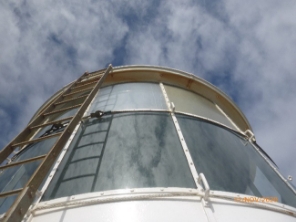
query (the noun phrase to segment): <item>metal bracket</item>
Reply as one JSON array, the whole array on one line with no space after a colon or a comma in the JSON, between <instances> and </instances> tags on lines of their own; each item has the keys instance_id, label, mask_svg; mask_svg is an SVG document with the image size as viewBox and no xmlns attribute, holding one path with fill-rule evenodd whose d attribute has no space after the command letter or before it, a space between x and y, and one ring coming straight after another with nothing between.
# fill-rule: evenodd
<instances>
[{"instance_id":1,"label":"metal bracket","mask_svg":"<svg viewBox=\"0 0 296 222\"><path fill-rule=\"evenodd\" d=\"M95 111L95 112L90 114L90 118L95 118L95 117L99 119L100 118L105 115L112 114L112 111L106 111L106 112L99 110Z\"/></svg>"},{"instance_id":2,"label":"metal bracket","mask_svg":"<svg viewBox=\"0 0 296 222\"><path fill-rule=\"evenodd\" d=\"M204 194L204 200L206 201L210 200L209 199L210 188L208 183L203 173L200 173L198 178L198 182L199 184L204 186L205 189Z\"/></svg>"},{"instance_id":3,"label":"metal bracket","mask_svg":"<svg viewBox=\"0 0 296 222\"><path fill-rule=\"evenodd\" d=\"M170 103L170 107L173 113L174 111L175 113L175 106L173 102Z\"/></svg>"},{"instance_id":4,"label":"metal bracket","mask_svg":"<svg viewBox=\"0 0 296 222\"><path fill-rule=\"evenodd\" d=\"M244 132L244 133L248 138L249 140L255 142L256 141L254 133L249 129Z\"/></svg>"}]
</instances>

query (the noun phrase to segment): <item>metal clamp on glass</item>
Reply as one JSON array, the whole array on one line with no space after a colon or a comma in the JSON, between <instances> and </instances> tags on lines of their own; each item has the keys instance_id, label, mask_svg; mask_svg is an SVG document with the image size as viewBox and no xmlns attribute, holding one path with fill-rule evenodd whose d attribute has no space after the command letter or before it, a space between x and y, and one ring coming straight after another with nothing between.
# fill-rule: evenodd
<instances>
[{"instance_id":1,"label":"metal clamp on glass","mask_svg":"<svg viewBox=\"0 0 296 222\"><path fill-rule=\"evenodd\" d=\"M174 111L175 113L175 106L173 102L170 103L170 107L173 113Z\"/></svg>"},{"instance_id":2,"label":"metal clamp on glass","mask_svg":"<svg viewBox=\"0 0 296 222\"><path fill-rule=\"evenodd\" d=\"M251 141L255 142L256 141L254 133L250 130L249 129L244 132L244 133L249 139Z\"/></svg>"},{"instance_id":3,"label":"metal clamp on glass","mask_svg":"<svg viewBox=\"0 0 296 222\"><path fill-rule=\"evenodd\" d=\"M95 118L100 118L105 115L112 114L112 112L110 111L102 112L104 111L98 110L95 112L90 114L90 118L92 118L97 117Z\"/></svg>"},{"instance_id":4,"label":"metal clamp on glass","mask_svg":"<svg viewBox=\"0 0 296 222\"><path fill-rule=\"evenodd\" d=\"M53 133L59 132L63 130L69 123L69 122L65 123L56 123L52 125L50 129L49 129L42 135L40 136L43 137L49 135Z\"/></svg>"},{"instance_id":5,"label":"metal clamp on glass","mask_svg":"<svg viewBox=\"0 0 296 222\"><path fill-rule=\"evenodd\" d=\"M206 201L208 201L209 197L210 188L208 183L203 173L200 173L198 179L198 183L202 186L203 186L205 190L204 199Z\"/></svg>"}]
</instances>

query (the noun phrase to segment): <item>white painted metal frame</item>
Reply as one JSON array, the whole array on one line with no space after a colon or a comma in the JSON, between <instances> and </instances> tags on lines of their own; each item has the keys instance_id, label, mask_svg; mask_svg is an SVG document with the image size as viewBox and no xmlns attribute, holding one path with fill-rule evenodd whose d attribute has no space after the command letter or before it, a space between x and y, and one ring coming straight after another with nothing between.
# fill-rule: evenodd
<instances>
[{"instance_id":1,"label":"white painted metal frame","mask_svg":"<svg viewBox=\"0 0 296 222\"><path fill-rule=\"evenodd\" d=\"M164 198L173 198L179 200L190 198L196 200L200 200L204 199L204 192L196 189L182 188L165 188L160 187L156 188L148 188L126 189L112 190L101 192L97 192L75 195L68 197L64 197L43 202L35 205L29 212L34 215L37 214L42 213L43 210L49 211L53 211L57 209L69 209L74 207L90 205L94 204L114 202L123 201L144 200ZM235 205L241 205L252 206L258 208L266 209L290 215L296 217L296 209L290 206L281 203L273 202L258 202L254 201L246 202L240 202L235 200L238 198L251 198L255 196L219 191L209 191L209 197L212 200L216 198L218 202L220 199L230 201ZM210 205L212 203L210 202L205 203L205 207ZM26 220L30 222L29 218Z\"/></svg>"},{"instance_id":2,"label":"white painted metal frame","mask_svg":"<svg viewBox=\"0 0 296 222\"><path fill-rule=\"evenodd\" d=\"M184 138L180 127L177 119L174 113L174 106L169 100L168 96L164 87L162 83L160 83L160 86L164 97L168 108L170 110L170 114L172 118L174 124L180 141L185 155L192 175L195 183L198 189L202 190L202 188L199 183L198 181L198 177L199 177L191 156L188 148Z\"/></svg>"},{"instance_id":3,"label":"white painted metal frame","mask_svg":"<svg viewBox=\"0 0 296 222\"><path fill-rule=\"evenodd\" d=\"M234 122L220 107L216 104L215 103L216 108L227 118L230 122L238 131L242 133L242 131Z\"/></svg>"},{"instance_id":4,"label":"white painted metal frame","mask_svg":"<svg viewBox=\"0 0 296 222\"><path fill-rule=\"evenodd\" d=\"M47 209L54 210L57 208L70 208L79 206L83 206L93 204L121 201L144 200L159 198L173 198L182 199L188 197L194 198L194 199L198 198L199 200L203 197L203 193L197 189L183 188L172 188L158 187L156 188L148 188L126 189L112 190L100 192L87 193L83 194L75 195L68 197L64 197L40 203L34 207L31 211L34 215L38 211Z\"/></svg>"}]
</instances>

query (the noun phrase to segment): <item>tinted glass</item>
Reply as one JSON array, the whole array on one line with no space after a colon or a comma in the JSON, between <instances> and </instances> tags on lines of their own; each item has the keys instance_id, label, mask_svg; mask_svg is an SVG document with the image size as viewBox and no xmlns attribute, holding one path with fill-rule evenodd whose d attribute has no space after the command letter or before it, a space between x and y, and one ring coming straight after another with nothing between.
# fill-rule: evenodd
<instances>
[{"instance_id":1,"label":"tinted glass","mask_svg":"<svg viewBox=\"0 0 296 222\"><path fill-rule=\"evenodd\" d=\"M17 197L17 195L13 195L11 196L0 198L0 214L2 214L6 212L10 207L13 203Z\"/></svg>"},{"instance_id":2,"label":"tinted glass","mask_svg":"<svg viewBox=\"0 0 296 222\"><path fill-rule=\"evenodd\" d=\"M71 145L71 149L61 164L60 168L64 170L58 170L51 183L43 199L49 199L89 192L118 189L150 187L182 187L195 188L194 182L185 156L177 135L172 119L169 114L159 114L155 113L145 114L130 113L128 114L120 114L112 116L105 116L99 120L94 119L84 124L80 131Z\"/></svg>"},{"instance_id":3,"label":"tinted glass","mask_svg":"<svg viewBox=\"0 0 296 222\"><path fill-rule=\"evenodd\" d=\"M251 144L238 136L227 130L212 124L193 118L181 115L177 115L180 126L189 149L198 173L203 172L212 190L216 190L240 193L262 197L277 197L280 202L296 207L296 196L276 173L254 148Z\"/></svg>"},{"instance_id":4,"label":"tinted glass","mask_svg":"<svg viewBox=\"0 0 296 222\"><path fill-rule=\"evenodd\" d=\"M78 110L78 108L73 108L75 109L68 110L59 115L56 115L50 116L50 119L48 121L58 120L72 116L74 116ZM51 129L52 125L51 125L43 127L37 134L36 132L36 135L32 138L38 138L43 135L46 131Z\"/></svg>"},{"instance_id":5,"label":"tinted glass","mask_svg":"<svg viewBox=\"0 0 296 222\"><path fill-rule=\"evenodd\" d=\"M56 141L57 141L58 137L54 137L32 144L30 144L22 151L16 156L12 159L17 162L18 161L29 159L35 157L42 155L47 154L51 148L52 148Z\"/></svg>"},{"instance_id":6,"label":"tinted glass","mask_svg":"<svg viewBox=\"0 0 296 222\"><path fill-rule=\"evenodd\" d=\"M110 86L100 89L88 113L94 112L98 110L106 111L113 110L140 109L167 109L165 101L161 90L159 84L149 83L126 83Z\"/></svg>"},{"instance_id":7,"label":"tinted glass","mask_svg":"<svg viewBox=\"0 0 296 222\"><path fill-rule=\"evenodd\" d=\"M3 170L2 171L0 175L0 193L5 192L21 188L27 183L30 178L41 162L41 160L37 160L39 161L36 161L8 168L7 168Z\"/></svg>"},{"instance_id":8,"label":"tinted glass","mask_svg":"<svg viewBox=\"0 0 296 222\"><path fill-rule=\"evenodd\" d=\"M168 95L170 101L174 103L176 111L179 111L188 113L204 117L221 123L232 128L234 128L234 127L230 122L218 109L215 105L214 103L200 95L197 94L183 89L171 86L165 85L164 86L166 91Z\"/></svg>"}]
</instances>

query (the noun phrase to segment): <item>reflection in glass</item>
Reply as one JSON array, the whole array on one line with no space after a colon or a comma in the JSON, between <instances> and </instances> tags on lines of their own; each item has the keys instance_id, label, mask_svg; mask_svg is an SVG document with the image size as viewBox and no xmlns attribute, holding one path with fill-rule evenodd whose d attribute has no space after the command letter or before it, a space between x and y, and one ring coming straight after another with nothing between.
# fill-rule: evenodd
<instances>
[{"instance_id":1,"label":"reflection in glass","mask_svg":"<svg viewBox=\"0 0 296 222\"><path fill-rule=\"evenodd\" d=\"M198 119L182 115L177 115L178 120L198 173L203 172L212 190L227 191L229 192L240 193L262 197L277 197L280 202L296 207L296 197L293 192L258 153L251 144L233 133L229 131L217 126Z\"/></svg>"},{"instance_id":2,"label":"reflection in glass","mask_svg":"<svg viewBox=\"0 0 296 222\"><path fill-rule=\"evenodd\" d=\"M114 85L102 88L99 92L92 105L88 113L94 112L98 110L106 111L113 110L140 109L167 109L165 101L161 90L159 84L151 83L124 83L122 84Z\"/></svg>"},{"instance_id":3,"label":"reflection in glass","mask_svg":"<svg viewBox=\"0 0 296 222\"><path fill-rule=\"evenodd\" d=\"M150 113L144 114L130 113L128 114L122 114L106 116L100 119L93 119L85 123L76 136L67 155L62 162L59 170L54 177L48 189L43 198L45 200L88 192L118 189L150 187L182 187L195 188L192 176L172 120L169 114Z\"/></svg>"},{"instance_id":4,"label":"reflection in glass","mask_svg":"<svg viewBox=\"0 0 296 222\"><path fill-rule=\"evenodd\" d=\"M188 113L204 117L221 123L231 128L235 128L234 127L230 122L218 109L215 105L214 103L200 95L197 94L180 88L174 87L172 86L164 85L166 91L168 95L170 101L174 103L177 112L178 111Z\"/></svg>"}]
</instances>

